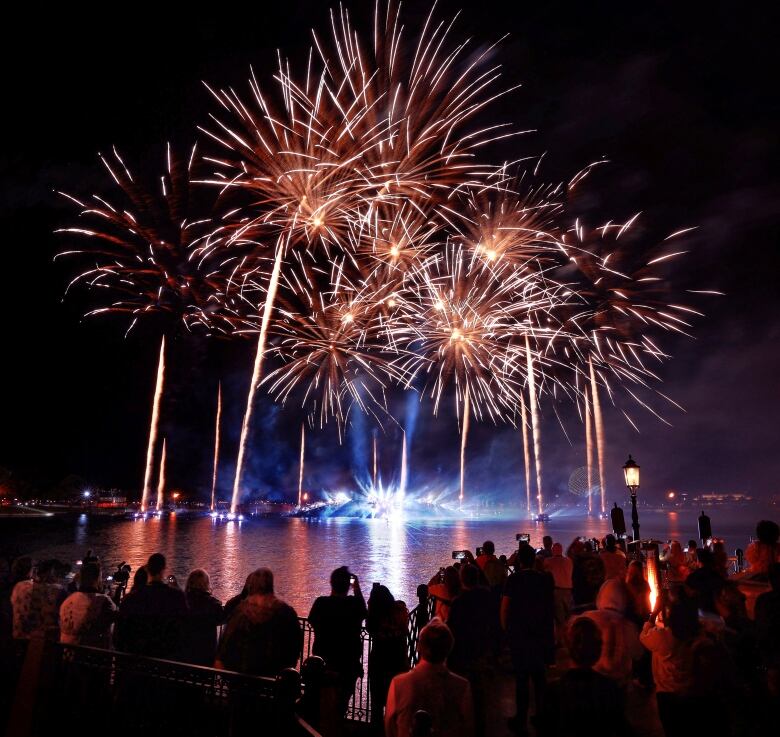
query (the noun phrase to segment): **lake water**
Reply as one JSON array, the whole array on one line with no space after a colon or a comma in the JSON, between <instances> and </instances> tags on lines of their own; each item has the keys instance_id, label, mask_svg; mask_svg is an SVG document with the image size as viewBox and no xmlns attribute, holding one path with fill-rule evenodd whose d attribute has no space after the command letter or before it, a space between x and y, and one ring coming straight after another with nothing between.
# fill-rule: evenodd
<instances>
[{"instance_id":1,"label":"lake water","mask_svg":"<svg viewBox=\"0 0 780 737\"><path fill-rule=\"evenodd\" d=\"M366 594L375 580L386 584L395 596L414 606L416 585L427 581L441 566L450 563L452 549L475 548L488 538L496 542L497 552L509 554L516 547L515 533L530 532L533 545L540 546L542 535L549 534L566 546L577 535L602 537L610 531L610 521L576 516L557 516L545 524L518 520L397 521L336 518L317 520L295 518L273 519L249 519L243 522L217 522L208 517L173 516L162 519L112 521L84 516L72 521L59 520L50 526L43 522L25 530L22 522L0 530L5 550L29 554L38 559L53 557L72 562L82 558L89 547L102 558L106 574L124 559L136 569L156 550L165 553L170 569L182 584L191 568L202 567L210 573L214 594L223 601L239 591L248 573L260 566L269 566L275 573L277 594L305 616L316 596L327 593L330 570L346 564L359 576ZM758 519L772 517L772 513L751 508L709 511L715 536L726 538L728 551L747 546ZM642 537L686 541L697 536L697 511L659 512L642 511L640 517Z\"/></svg>"}]
</instances>

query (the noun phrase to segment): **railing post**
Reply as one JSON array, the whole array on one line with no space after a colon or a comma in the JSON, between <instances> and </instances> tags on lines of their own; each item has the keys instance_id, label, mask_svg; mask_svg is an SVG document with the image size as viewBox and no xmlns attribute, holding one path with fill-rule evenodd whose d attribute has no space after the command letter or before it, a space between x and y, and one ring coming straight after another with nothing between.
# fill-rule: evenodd
<instances>
[{"instance_id":1,"label":"railing post","mask_svg":"<svg viewBox=\"0 0 780 737\"><path fill-rule=\"evenodd\" d=\"M303 663L301 667L301 676L304 687L304 691L300 706L300 713L306 721L314 725L323 737L332 737L341 733L343 725L344 714L340 712L340 702L338 688L327 672L324 660L317 656L309 656Z\"/></svg>"},{"instance_id":2,"label":"railing post","mask_svg":"<svg viewBox=\"0 0 780 737\"><path fill-rule=\"evenodd\" d=\"M416 591L419 603L418 606L418 611L417 626L418 632L430 621L429 606L429 592L427 584L419 584Z\"/></svg>"},{"instance_id":3,"label":"railing post","mask_svg":"<svg viewBox=\"0 0 780 737\"><path fill-rule=\"evenodd\" d=\"M278 701L276 712L277 716L277 725L280 730L279 734L288 734L292 731L295 720L295 709L301 693L301 675L293 668L284 668L276 678L275 697Z\"/></svg>"}]
</instances>

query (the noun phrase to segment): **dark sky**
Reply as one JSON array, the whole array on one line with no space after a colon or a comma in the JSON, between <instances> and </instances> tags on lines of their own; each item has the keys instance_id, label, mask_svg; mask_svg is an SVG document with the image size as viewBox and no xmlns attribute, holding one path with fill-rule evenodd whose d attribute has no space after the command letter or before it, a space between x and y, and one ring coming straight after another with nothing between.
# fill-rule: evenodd
<instances>
[{"instance_id":1,"label":"dark sky","mask_svg":"<svg viewBox=\"0 0 780 737\"><path fill-rule=\"evenodd\" d=\"M777 105L774 25L758 5L725 3L618 4L553 2L536 3L443 3L444 11L464 7L454 35L472 35L478 46L510 33L497 58L504 64L506 83L524 85L496 110L496 116L537 132L519 140L500 157L547 154L542 174L555 182L602 155L612 162L587 182L587 195L579 204L593 225L643 212L640 234L650 242L684 226L699 225L677 275L679 286L722 289L728 296L701 303L709 316L695 327L696 340L666 343L675 358L662 369L664 391L685 406L687 412L670 411L671 429L638 410L639 436L615 411L607 414L609 496L621 494L620 467L629 451L643 464L643 492L654 498L669 488L690 491L744 491L768 498L780 476L777 419L780 409L780 322L777 305L779 187L776 178ZM86 194L107 187L96 153L115 143L136 170L153 172L162 160L165 141L188 146L212 105L200 80L244 89L250 63L261 76L273 66L277 46L298 57L308 49L310 27L327 23L328 3L287 0L283 3L221 4L214 15L195 11L172 14L135 2L117 19L71 7L43 12L31 5L17 7L18 46L2 46L4 143L0 157L2 353L0 359L0 465L46 486L73 472L94 483L138 491L141 479L157 342L152 326L124 339L124 322L107 318L81 321L82 298L61 299L75 265L51 262L61 244L51 232L70 217L52 190ZM209 487L214 395L219 377L226 384L224 488L228 488L252 352L248 343L179 342L173 347L163 426L171 445L171 481L196 494ZM258 412L264 429L255 433L251 472L258 489L282 491L295 488L299 415L263 402ZM510 495L522 488L520 432L486 425L474 430L469 453L471 490ZM412 448L412 485L455 484L457 470L457 433L451 417L431 418L428 405L421 408ZM307 487L345 486L364 457L371 423L353 427L340 448L331 429L311 439ZM569 422L570 446L548 408L545 417L545 483L549 490L564 492L570 472L584 463L581 425ZM390 474L399 451L397 432L382 438L384 474ZM409 1L405 6L411 26L426 14L429 3ZM362 14L369 3L352 3Z\"/></svg>"}]
</instances>

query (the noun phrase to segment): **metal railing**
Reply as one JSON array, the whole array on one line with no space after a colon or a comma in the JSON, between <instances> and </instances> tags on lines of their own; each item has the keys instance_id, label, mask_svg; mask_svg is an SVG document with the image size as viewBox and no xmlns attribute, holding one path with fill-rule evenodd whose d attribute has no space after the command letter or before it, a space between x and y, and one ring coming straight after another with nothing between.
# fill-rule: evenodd
<instances>
[{"instance_id":1,"label":"metal railing","mask_svg":"<svg viewBox=\"0 0 780 737\"><path fill-rule=\"evenodd\" d=\"M368 670L368 666L372 644L372 639L366 628L361 627L361 656L360 663L363 675L357 679L354 691L350 699L347 710L347 719L359 722L370 722L372 709ZM417 644L420 630L432 619L436 598L428 596L427 586L423 585L418 588L417 594L420 603L409 612L407 639L407 656L410 668L417 663ZM303 633L303 639L299 664L301 664L311 655L314 641L314 630L307 618L298 617Z\"/></svg>"},{"instance_id":2,"label":"metal railing","mask_svg":"<svg viewBox=\"0 0 780 737\"><path fill-rule=\"evenodd\" d=\"M39 656L41 661L35 670L40 674L41 688L37 690L49 708L34 716L45 734L64 718L79 718L86 704L91 715L105 717L106 723L121 722L121 726L136 735L145 730L147 723L153 723L155 730L168 723L174 734L182 731L188 718L195 721L189 730L192 734L235 735L241 733L242 725L260 720L268 727L268 734L294 732L294 702L304 688L297 673L286 671L276 678L261 677L109 650L47 642ZM370 723L372 710L368 669L372 646L372 637L364 626L361 630L361 676L357 680L345 714L349 721ZM433 617L435 599L428 596L427 585L418 588L419 604L410 611L407 634L407 656L410 669L416 664L419 632ZM315 638L313 628L307 618L298 618L303 634L299 667L311 656ZM18 676L21 670L27 643L19 640Z\"/></svg>"},{"instance_id":3,"label":"metal railing","mask_svg":"<svg viewBox=\"0 0 780 737\"><path fill-rule=\"evenodd\" d=\"M108 725L121 735L180 733L218 737L238 737L255 733L257 724L263 724L265 735L312 734L312 728L302 729L294 708L301 692L299 674L289 669L272 678L256 676L102 649L49 642L34 645L31 641L19 686L22 692L32 684L31 694L35 693L35 707L21 722L17 713L12 720L17 726L14 734L55 734L63 724L79 724L89 733L103 732Z\"/></svg>"}]
</instances>

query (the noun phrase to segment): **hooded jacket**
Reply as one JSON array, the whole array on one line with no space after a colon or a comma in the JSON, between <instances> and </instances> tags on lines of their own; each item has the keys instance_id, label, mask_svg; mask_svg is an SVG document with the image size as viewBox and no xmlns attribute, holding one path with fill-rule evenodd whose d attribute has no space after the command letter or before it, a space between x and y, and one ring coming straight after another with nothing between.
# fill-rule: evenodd
<instances>
[{"instance_id":1,"label":"hooded jacket","mask_svg":"<svg viewBox=\"0 0 780 737\"><path fill-rule=\"evenodd\" d=\"M643 652L639 639L639 634L634 624L626 617L627 603L627 594L624 583L617 579L609 579L600 588L596 601L597 611L587 612L583 615L593 620L599 628L603 643L601 657L593 669L621 684L626 686L631 677L633 661L640 658Z\"/></svg>"}]
</instances>

